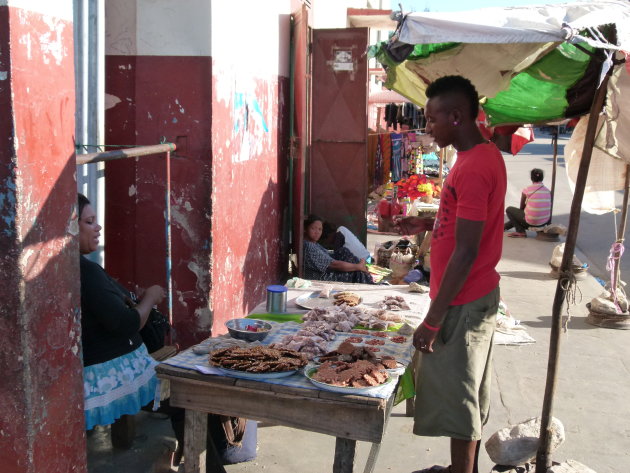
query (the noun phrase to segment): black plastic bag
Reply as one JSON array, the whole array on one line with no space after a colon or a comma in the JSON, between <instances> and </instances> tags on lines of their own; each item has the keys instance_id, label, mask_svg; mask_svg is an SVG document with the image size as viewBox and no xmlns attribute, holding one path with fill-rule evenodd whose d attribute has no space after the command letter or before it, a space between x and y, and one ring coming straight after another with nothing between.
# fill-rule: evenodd
<instances>
[{"instance_id":1,"label":"black plastic bag","mask_svg":"<svg viewBox=\"0 0 630 473\"><path fill-rule=\"evenodd\" d=\"M149 353L152 353L164 347L166 337L170 332L172 328L167 317L156 309L152 308L150 313L147 322L139 332Z\"/></svg>"}]
</instances>

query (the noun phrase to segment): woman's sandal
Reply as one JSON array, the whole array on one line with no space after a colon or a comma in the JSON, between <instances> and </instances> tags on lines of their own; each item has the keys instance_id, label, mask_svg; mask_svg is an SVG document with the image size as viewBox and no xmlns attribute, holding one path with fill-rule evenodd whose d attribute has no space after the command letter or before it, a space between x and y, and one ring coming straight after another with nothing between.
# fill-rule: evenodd
<instances>
[{"instance_id":1,"label":"woman's sandal","mask_svg":"<svg viewBox=\"0 0 630 473\"><path fill-rule=\"evenodd\" d=\"M524 233L516 232L512 232L507 234L507 236L511 238L526 238L528 234Z\"/></svg>"}]
</instances>

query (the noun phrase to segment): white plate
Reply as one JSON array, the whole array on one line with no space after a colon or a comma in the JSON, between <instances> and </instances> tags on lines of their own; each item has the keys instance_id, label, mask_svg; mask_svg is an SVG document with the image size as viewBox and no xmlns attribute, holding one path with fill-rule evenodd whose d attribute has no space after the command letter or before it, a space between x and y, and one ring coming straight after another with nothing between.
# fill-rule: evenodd
<instances>
[{"instance_id":1,"label":"white plate","mask_svg":"<svg viewBox=\"0 0 630 473\"><path fill-rule=\"evenodd\" d=\"M229 376L238 378L255 380L274 379L286 377L291 376L301 370L299 369L294 369L296 370L277 372L259 373L255 373L243 371L233 370L225 368L219 366L211 365L218 369L222 372Z\"/></svg>"},{"instance_id":2,"label":"white plate","mask_svg":"<svg viewBox=\"0 0 630 473\"><path fill-rule=\"evenodd\" d=\"M304 372L305 375L308 380L317 387L324 390L345 394L365 394L377 391L381 388L391 383L393 378L391 376L383 383L377 386L366 387L362 388L336 386L321 382L313 379L312 376L318 369L318 367L307 367Z\"/></svg>"},{"instance_id":3,"label":"white plate","mask_svg":"<svg viewBox=\"0 0 630 473\"><path fill-rule=\"evenodd\" d=\"M299 306L306 309L323 308L330 307L334 306L335 299L333 297L335 293L340 291L331 291L331 297L327 298L323 298L319 297L320 291L315 291L315 292L304 294L296 298L295 303ZM358 304L362 304L362 299L360 296Z\"/></svg>"}]
</instances>

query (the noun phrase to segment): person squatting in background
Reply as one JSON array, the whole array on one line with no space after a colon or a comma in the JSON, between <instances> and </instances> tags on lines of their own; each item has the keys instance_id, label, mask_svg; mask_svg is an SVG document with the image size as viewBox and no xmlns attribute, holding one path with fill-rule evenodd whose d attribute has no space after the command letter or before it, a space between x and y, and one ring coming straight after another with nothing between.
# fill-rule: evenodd
<instances>
[{"instance_id":1,"label":"person squatting in background","mask_svg":"<svg viewBox=\"0 0 630 473\"><path fill-rule=\"evenodd\" d=\"M507 208L505 212L509 221L504 224L504 232L513 228L516 230L508 234L508 237L515 238L523 238L527 236L526 229L530 227L537 227L545 225L550 222L551 214L551 192L543 183L544 174L541 169L533 168L530 174L532 184L526 187L522 191L521 200L519 208L511 206Z\"/></svg>"}]
</instances>

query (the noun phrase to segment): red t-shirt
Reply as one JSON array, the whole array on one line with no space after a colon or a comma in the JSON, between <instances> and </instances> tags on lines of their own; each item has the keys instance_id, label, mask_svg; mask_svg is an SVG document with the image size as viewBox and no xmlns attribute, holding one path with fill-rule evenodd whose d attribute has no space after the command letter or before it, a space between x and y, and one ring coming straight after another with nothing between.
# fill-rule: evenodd
<instances>
[{"instance_id":1,"label":"red t-shirt","mask_svg":"<svg viewBox=\"0 0 630 473\"><path fill-rule=\"evenodd\" d=\"M437 295L445 269L455 247L455 230L457 217L475 221L485 221L479 252L466 281L451 305L462 305L480 298L492 291L498 284L500 277L495 268L501 257L503 240L504 204L506 189L506 169L502 155L493 143L482 143L467 151L459 152L454 166L445 181L441 195L441 200L434 227L431 246L431 264L430 295L433 300Z\"/></svg>"}]
</instances>

